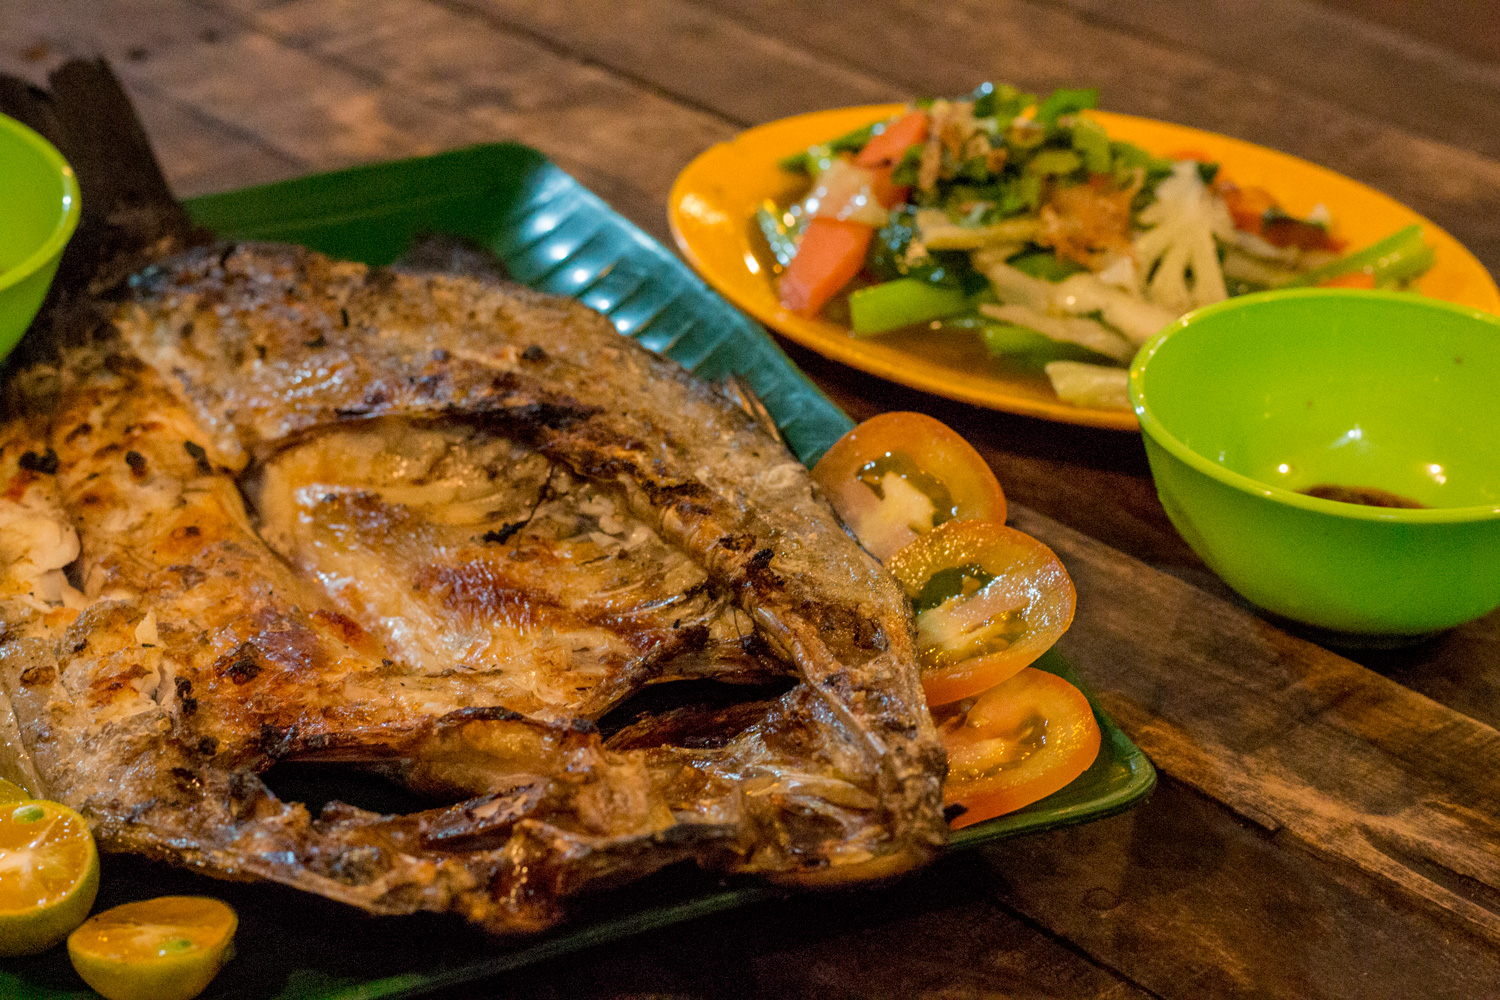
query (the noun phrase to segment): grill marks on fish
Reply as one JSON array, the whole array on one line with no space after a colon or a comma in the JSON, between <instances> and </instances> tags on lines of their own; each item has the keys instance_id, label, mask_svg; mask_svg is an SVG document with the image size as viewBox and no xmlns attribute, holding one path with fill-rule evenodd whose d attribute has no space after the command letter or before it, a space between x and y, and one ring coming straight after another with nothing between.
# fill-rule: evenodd
<instances>
[{"instance_id":1,"label":"grill marks on fish","mask_svg":"<svg viewBox=\"0 0 1500 1000\"><path fill-rule=\"evenodd\" d=\"M599 715L676 655L696 653L706 644L718 618L733 613L699 567L626 510L617 490L578 479L528 449L468 424L422 423L383 419L355 428L331 429L276 454L267 464L257 496L264 538L305 575L316 578L344 611L368 623L396 658L421 674L481 676L495 702L553 721ZM501 545L484 540L494 523L516 527Z\"/></svg>"},{"instance_id":2,"label":"grill marks on fish","mask_svg":"<svg viewBox=\"0 0 1500 1000\"><path fill-rule=\"evenodd\" d=\"M559 919L563 899L592 883L637 876L678 860L802 881L880 876L925 860L944 840L939 794L944 762L920 692L909 612L900 590L813 496L803 467L717 392L616 334L604 319L572 302L478 280L378 272L288 247L207 248L156 266L116 319L120 337L26 380L32 409L0 431L0 556L6 564L0 670L29 758L48 792L86 811L107 848L140 851L230 877L268 877L381 913L451 909L495 931L533 930ZM286 758L373 765L419 793L465 801L405 816L381 816L335 802L317 816L273 796L255 774ZM743 682L790 675L797 684L780 696L731 709L643 718L605 742L590 724L645 685L696 676ZM57 456L52 475L21 465L24 454Z\"/></svg>"}]
</instances>

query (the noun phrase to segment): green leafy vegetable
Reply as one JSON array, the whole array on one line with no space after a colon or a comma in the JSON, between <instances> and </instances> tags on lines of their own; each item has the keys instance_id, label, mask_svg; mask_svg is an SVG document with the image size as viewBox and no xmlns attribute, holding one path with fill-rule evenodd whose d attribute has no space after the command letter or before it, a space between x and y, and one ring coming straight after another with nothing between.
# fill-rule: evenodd
<instances>
[{"instance_id":1,"label":"green leafy vegetable","mask_svg":"<svg viewBox=\"0 0 1500 1000\"><path fill-rule=\"evenodd\" d=\"M915 144L907 149L903 154L902 158L893 169L892 178L892 183L899 186L910 186L916 184L923 150L923 144Z\"/></svg>"},{"instance_id":2,"label":"green leafy vegetable","mask_svg":"<svg viewBox=\"0 0 1500 1000\"><path fill-rule=\"evenodd\" d=\"M865 268L875 276L884 280L911 277L935 284L961 289L967 294L972 294L987 286L987 280L974 269L966 251L931 251L913 252L912 242L917 233L913 211L907 209L892 213L889 223L878 231L871 245Z\"/></svg>"},{"instance_id":3,"label":"green leafy vegetable","mask_svg":"<svg viewBox=\"0 0 1500 1000\"><path fill-rule=\"evenodd\" d=\"M971 93L970 98L974 103L972 112L976 118L991 118L1004 119L1007 124L1024 110L1034 104L1037 99L1035 95L1022 92L1009 85L1003 85L998 88L987 82L980 85Z\"/></svg>"},{"instance_id":4,"label":"green leafy vegetable","mask_svg":"<svg viewBox=\"0 0 1500 1000\"><path fill-rule=\"evenodd\" d=\"M1096 88L1086 89L1058 89L1036 107L1035 121L1049 130L1055 127L1060 117L1097 106L1098 92Z\"/></svg>"},{"instance_id":5,"label":"green leafy vegetable","mask_svg":"<svg viewBox=\"0 0 1500 1000\"><path fill-rule=\"evenodd\" d=\"M1074 150L1082 157L1084 165L1091 174L1109 173L1112 169L1113 159L1109 137L1101 125L1090 119L1080 117L1074 125L1071 138Z\"/></svg>"},{"instance_id":6,"label":"green leafy vegetable","mask_svg":"<svg viewBox=\"0 0 1500 1000\"><path fill-rule=\"evenodd\" d=\"M1002 190L996 207L998 216L1004 217L1037 210L1040 204L1042 190L1041 177L1029 175L1016 178Z\"/></svg>"},{"instance_id":7,"label":"green leafy vegetable","mask_svg":"<svg viewBox=\"0 0 1500 1000\"><path fill-rule=\"evenodd\" d=\"M838 152L859 152L877 132L887 124L883 121L869 124L851 131L824 144L816 145L804 151L787 156L778 161L778 166L786 171L810 174L814 173L818 161Z\"/></svg>"}]
</instances>

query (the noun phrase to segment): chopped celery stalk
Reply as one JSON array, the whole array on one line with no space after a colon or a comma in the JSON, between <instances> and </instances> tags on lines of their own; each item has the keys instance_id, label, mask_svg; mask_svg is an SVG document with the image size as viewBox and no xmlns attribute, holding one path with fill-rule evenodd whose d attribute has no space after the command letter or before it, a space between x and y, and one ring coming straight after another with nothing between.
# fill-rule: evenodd
<instances>
[{"instance_id":1,"label":"chopped celery stalk","mask_svg":"<svg viewBox=\"0 0 1500 1000\"><path fill-rule=\"evenodd\" d=\"M766 203L756 210L755 217L758 226L778 263L783 267L787 266L796 255L797 247L795 237L783 222L771 203Z\"/></svg>"},{"instance_id":2,"label":"chopped celery stalk","mask_svg":"<svg viewBox=\"0 0 1500 1000\"><path fill-rule=\"evenodd\" d=\"M1037 106L1034 120L1050 130L1062 115L1097 107L1098 93L1097 89L1057 89Z\"/></svg>"},{"instance_id":3,"label":"chopped celery stalk","mask_svg":"<svg viewBox=\"0 0 1500 1000\"><path fill-rule=\"evenodd\" d=\"M1402 286L1423 274L1433 266L1436 257L1434 249L1428 244L1422 243L1419 248L1411 252L1396 255L1391 259L1382 259L1381 265L1377 265L1374 272L1376 286L1382 288Z\"/></svg>"},{"instance_id":4,"label":"chopped celery stalk","mask_svg":"<svg viewBox=\"0 0 1500 1000\"><path fill-rule=\"evenodd\" d=\"M946 328L968 330L976 333L992 356L1007 356L1024 364L1038 365L1057 360L1098 361L1099 355L1079 345L1055 340L1038 331L1016 324L999 321L985 317L969 315L947 318L942 325Z\"/></svg>"},{"instance_id":5,"label":"chopped celery stalk","mask_svg":"<svg viewBox=\"0 0 1500 1000\"><path fill-rule=\"evenodd\" d=\"M1387 282L1406 280L1414 277L1431 264L1431 249L1422 241L1420 226L1411 225L1365 248L1295 277L1287 285L1291 287L1317 285L1330 279L1358 272L1370 273L1378 285Z\"/></svg>"},{"instance_id":6,"label":"chopped celery stalk","mask_svg":"<svg viewBox=\"0 0 1500 1000\"><path fill-rule=\"evenodd\" d=\"M968 308L967 298L961 289L943 286L912 278L903 278L860 289L850 294L849 301L852 331L859 336L866 336L949 316Z\"/></svg>"},{"instance_id":7,"label":"chopped celery stalk","mask_svg":"<svg viewBox=\"0 0 1500 1000\"><path fill-rule=\"evenodd\" d=\"M981 336L986 348L992 355L1025 354L1044 350L1049 352L1056 347L1057 342L1034 330L1011 324L989 322L981 328Z\"/></svg>"}]
</instances>

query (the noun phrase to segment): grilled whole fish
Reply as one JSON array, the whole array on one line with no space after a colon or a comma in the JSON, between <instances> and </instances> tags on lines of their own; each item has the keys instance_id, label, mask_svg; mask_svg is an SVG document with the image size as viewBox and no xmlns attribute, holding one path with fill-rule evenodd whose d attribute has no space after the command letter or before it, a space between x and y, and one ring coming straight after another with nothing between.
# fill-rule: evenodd
<instances>
[{"instance_id":1,"label":"grilled whole fish","mask_svg":"<svg viewBox=\"0 0 1500 1000\"><path fill-rule=\"evenodd\" d=\"M0 683L12 711L8 739L22 780L88 816L104 849L143 853L224 877L272 879L379 913L453 910L495 932L535 931L560 919L567 896L691 858L705 868L801 882L843 881L895 873L928 859L946 839L939 792L945 764L920 688L910 610L897 584L844 531L798 461L719 392L630 341L581 304L478 278L374 270L285 245L203 246L150 267L99 341L13 377L14 415L0 433ZM273 795L259 775L283 760L375 768L433 803L412 815L379 815L334 801L317 813ZM594 724L644 688L690 678L748 682L783 677L784 692L709 710L686 706L645 716L605 738Z\"/></svg>"}]
</instances>

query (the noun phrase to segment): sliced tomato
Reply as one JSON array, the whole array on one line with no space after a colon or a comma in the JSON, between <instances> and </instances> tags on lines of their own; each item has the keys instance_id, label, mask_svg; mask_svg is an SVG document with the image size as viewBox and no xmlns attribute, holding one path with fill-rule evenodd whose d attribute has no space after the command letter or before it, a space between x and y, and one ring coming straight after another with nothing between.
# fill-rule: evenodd
<instances>
[{"instance_id":1,"label":"sliced tomato","mask_svg":"<svg viewBox=\"0 0 1500 1000\"><path fill-rule=\"evenodd\" d=\"M921 110L913 110L887 125L881 133L872 137L860 151L855 161L862 166L894 169L910 146L926 140L930 124L929 114Z\"/></svg>"},{"instance_id":2,"label":"sliced tomato","mask_svg":"<svg viewBox=\"0 0 1500 1000\"><path fill-rule=\"evenodd\" d=\"M981 456L960 436L938 420L920 413L894 412L879 415L861 424L838 440L814 467L812 475L839 514L865 548L883 561L937 525L952 520L978 519L1004 522L1006 502L997 478Z\"/></svg>"},{"instance_id":3,"label":"sliced tomato","mask_svg":"<svg viewBox=\"0 0 1500 1000\"><path fill-rule=\"evenodd\" d=\"M938 729L948 755L949 773L943 790L945 806L962 805L965 811L950 823L956 829L1014 811L1055 792L1072 782L1096 760L1102 737L1088 701L1078 689L1060 677L1029 666L1006 681L945 713L938 713Z\"/></svg>"},{"instance_id":4,"label":"sliced tomato","mask_svg":"<svg viewBox=\"0 0 1500 1000\"><path fill-rule=\"evenodd\" d=\"M1286 215L1269 191L1259 187L1240 187L1220 176L1213 186L1228 208L1235 228L1257 235L1273 246L1342 252L1344 242L1334 238L1324 226Z\"/></svg>"},{"instance_id":5,"label":"sliced tomato","mask_svg":"<svg viewBox=\"0 0 1500 1000\"><path fill-rule=\"evenodd\" d=\"M976 695L1018 673L1048 649L1072 622L1077 594L1065 568L1049 548L1029 535L994 522L954 520L938 526L898 552L886 565L905 588L916 612L918 658L928 705L940 705Z\"/></svg>"}]
</instances>

